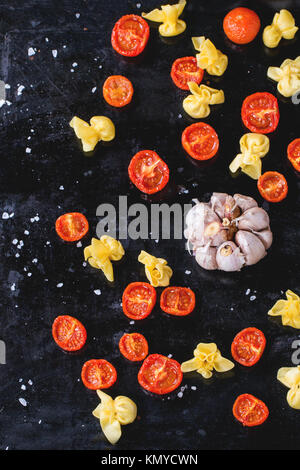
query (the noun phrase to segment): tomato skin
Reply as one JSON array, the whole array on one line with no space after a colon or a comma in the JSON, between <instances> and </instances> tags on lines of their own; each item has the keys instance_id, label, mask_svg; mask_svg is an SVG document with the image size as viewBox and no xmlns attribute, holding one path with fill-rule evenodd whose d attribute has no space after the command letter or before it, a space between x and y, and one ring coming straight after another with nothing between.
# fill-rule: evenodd
<instances>
[{"instance_id":1,"label":"tomato skin","mask_svg":"<svg viewBox=\"0 0 300 470\"><path fill-rule=\"evenodd\" d=\"M166 163L161 159L157 153L151 150L141 150L131 159L128 169L129 178L136 187L141 191L147 194L154 194L163 189L167 184L169 180L169 169Z\"/></svg>"},{"instance_id":2,"label":"tomato skin","mask_svg":"<svg viewBox=\"0 0 300 470\"><path fill-rule=\"evenodd\" d=\"M136 333L129 334L124 334L121 338L119 342L119 348L122 355L127 359L134 362L144 360L148 353L148 343L146 339L142 334Z\"/></svg>"},{"instance_id":3,"label":"tomato skin","mask_svg":"<svg viewBox=\"0 0 300 470\"><path fill-rule=\"evenodd\" d=\"M87 220L85 216L80 213L75 212L71 213L67 213L60 216L56 221L55 228L58 235L65 241L72 242L77 241L84 237L87 233L89 229L89 225Z\"/></svg>"},{"instance_id":4,"label":"tomato skin","mask_svg":"<svg viewBox=\"0 0 300 470\"><path fill-rule=\"evenodd\" d=\"M160 306L163 311L169 314L176 316L185 316L190 314L194 310L195 304L195 296L194 292L190 289L185 287L168 287L163 290L160 299ZM167 304L169 300L172 305Z\"/></svg>"},{"instance_id":5,"label":"tomato skin","mask_svg":"<svg viewBox=\"0 0 300 470\"><path fill-rule=\"evenodd\" d=\"M175 85L179 88L183 90L189 90L188 83L190 81L200 84L203 78L204 70L197 66L197 59L193 56L189 57L185 57L179 58L174 61L172 65L171 72L171 77Z\"/></svg>"},{"instance_id":6,"label":"tomato skin","mask_svg":"<svg viewBox=\"0 0 300 470\"><path fill-rule=\"evenodd\" d=\"M275 96L267 92L257 92L245 98L243 102L241 112L242 120L246 128L247 128L252 132L266 134L273 132L278 126L280 116L278 102ZM269 113L265 111L269 109Z\"/></svg>"},{"instance_id":7,"label":"tomato skin","mask_svg":"<svg viewBox=\"0 0 300 470\"><path fill-rule=\"evenodd\" d=\"M138 373L138 380L140 385L146 390L159 395L170 393L174 390L181 384L183 376L180 364L175 360L159 354L150 354L144 361ZM164 386L163 380L167 381ZM161 386L159 382L161 377ZM157 374L157 370L161 371Z\"/></svg>"},{"instance_id":8,"label":"tomato skin","mask_svg":"<svg viewBox=\"0 0 300 470\"><path fill-rule=\"evenodd\" d=\"M262 331L254 327L248 327L239 332L235 337L232 343L231 348L231 352L234 359L239 363L245 366L250 367L257 363L260 359L264 351L266 344L266 339Z\"/></svg>"},{"instance_id":9,"label":"tomato skin","mask_svg":"<svg viewBox=\"0 0 300 470\"><path fill-rule=\"evenodd\" d=\"M133 282L128 285L125 289L123 293L122 300L122 306L124 314L129 318L135 320L141 320L149 316L156 302L156 292L155 288L148 283L144 282ZM142 307L136 309L136 303L138 307Z\"/></svg>"},{"instance_id":10,"label":"tomato skin","mask_svg":"<svg viewBox=\"0 0 300 470\"><path fill-rule=\"evenodd\" d=\"M258 399L250 394L243 394L238 396L233 406L233 414L237 420L243 424L243 426L251 427L261 425L267 419L269 415L269 411L267 407L264 402Z\"/></svg>"},{"instance_id":11,"label":"tomato skin","mask_svg":"<svg viewBox=\"0 0 300 470\"><path fill-rule=\"evenodd\" d=\"M247 8L242 7L238 7L230 11L225 17L223 21L223 28L226 35L231 41L237 44L247 44L253 41L257 35L260 29L261 24L260 20L258 16L254 11Z\"/></svg>"},{"instance_id":12,"label":"tomato skin","mask_svg":"<svg viewBox=\"0 0 300 470\"><path fill-rule=\"evenodd\" d=\"M127 105L131 102L134 90L132 84L129 79L123 76L119 75L112 75L114 76L109 76L106 80L103 85L103 96L106 102L112 106L118 108L123 107Z\"/></svg>"},{"instance_id":13,"label":"tomato skin","mask_svg":"<svg viewBox=\"0 0 300 470\"><path fill-rule=\"evenodd\" d=\"M293 166L296 171L300 172L300 138L295 138L288 146L287 151L287 155L289 160Z\"/></svg>"},{"instance_id":14,"label":"tomato skin","mask_svg":"<svg viewBox=\"0 0 300 470\"><path fill-rule=\"evenodd\" d=\"M288 184L285 178L281 173L274 171L268 171L259 177L257 184L258 189L262 197L269 202L277 203L283 200L287 196L288 190Z\"/></svg>"},{"instance_id":15,"label":"tomato skin","mask_svg":"<svg viewBox=\"0 0 300 470\"><path fill-rule=\"evenodd\" d=\"M150 33L150 29L146 21L142 17L132 14L123 16L116 22L112 31L111 39L111 43L114 50L123 56L128 57L135 57L142 53L148 41ZM130 38L132 38L134 42L130 46Z\"/></svg>"},{"instance_id":16,"label":"tomato skin","mask_svg":"<svg viewBox=\"0 0 300 470\"><path fill-rule=\"evenodd\" d=\"M197 160L207 160L213 158L216 154L219 148L219 141L218 136L215 130L209 125L203 122L197 122L185 128L182 134L182 145L186 152L193 158ZM199 142L200 149L195 146L197 146ZM202 148L204 151L201 152ZM199 136L197 139L197 134ZM208 147L206 150L206 146Z\"/></svg>"},{"instance_id":17,"label":"tomato skin","mask_svg":"<svg viewBox=\"0 0 300 470\"><path fill-rule=\"evenodd\" d=\"M73 317L68 315L57 316L52 325L52 332L53 338L57 345L61 348L66 351L78 351L83 347L86 342L87 336L86 330L84 326L80 321Z\"/></svg>"},{"instance_id":18,"label":"tomato skin","mask_svg":"<svg viewBox=\"0 0 300 470\"><path fill-rule=\"evenodd\" d=\"M103 359L92 359L84 363L81 374L82 381L86 387L92 390L105 389L110 387L116 382L117 378L117 373L115 367L109 362Z\"/></svg>"}]
</instances>

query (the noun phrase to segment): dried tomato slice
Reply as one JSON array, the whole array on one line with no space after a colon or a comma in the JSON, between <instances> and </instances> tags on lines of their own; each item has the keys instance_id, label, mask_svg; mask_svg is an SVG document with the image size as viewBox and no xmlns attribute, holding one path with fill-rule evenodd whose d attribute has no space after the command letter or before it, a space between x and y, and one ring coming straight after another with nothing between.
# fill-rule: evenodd
<instances>
[{"instance_id":1,"label":"dried tomato slice","mask_svg":"<svg viewBox=\"0 0 300 470\"><path fill-rule=\"evenodd\" d=\"M202 122L198 122L186 127L182 134L182 146L191 157L197 160L206 160L210 159L215 156L218 150L219 146L219 141L218 136L214 129L209 125Z\"/></svg>"},{"instance_id":2,"label":"dried tomato slice","mask_svg":"<svg viewBox=\"0 0 300 470\"><path fill-rule=\"evenodd\" d=\"M138 381L143 388L153 393L161 395L169 393L177 388L182 381L183 374L182 373L180 364L175 360L159 354L150 354L144 361L138 375Z\"/></svg>"},{"instance_id":3,"label":"dried tomato slice","mask_svg":"<svg viewBox=\"0 0 300 470\"><path fill-rule=\"evenodd\" d=\"M267 407L264 402L258 399L250 394L241 394L236 400L233 406L233 413L236 419L242 423L245 426L251 427L260 425L268 418L269 412Z\"/></svg>"},{"instance_id":4,"label":"dried tomato slice","mask_svg":"<svg viewBox=\"0 0 300 470\"><path fill-rule=\"evenodd\" d=\"M275 96L267 92L258 92L246 97L243 103L241 113L244 125L252 132L266 134L274 131L278 126L280 114L279 111L278 102Z\"/></svg>"},{"instance_id":5,"label":"dried tomato slice","mask_svg":"<svg viewBox=\"0 0 300 470\"><path fill-rule=\"evenodd\" d=\"M253 327L249 327L244 329L237 334L234 339L231 346L231 352L234 359L241 364L248 367L252 366L258 362L262 355L264 351L266 344L266 339L262 331Z\"/></svg>"},{"instance_id":6,"label":"dried tomato slice","mask_svg":"<svg viewBox=\"0 0 300 470\"><path fill-rule=\"evenodd\" d=\"M81 349L84 345L86 341L87 337L86 329L80 321L73 317L68 315L63 315L57 317L54 321L52 327L52 334L54 339L58 346L67 351L77 351Z\"/></svg>"},{"instance_id":7,"label":"dried tomato slice","mask_svg":"<svg viewBox=\"0 0 300 470\"><path fill-rule=\"evenodd\" d=\"M85 216L80 213L74 212L72 213L67 213L60 216L56 221L55 227L58 235L65 241L73 242L79 240L85 236L89 229L89 225L87 220Z\"/></svg>"},{"instance_id":8,"label":"dried tomato slice","mask_svg":"<svg viewBox=\"0 0 300 470\"><path fill-rule=\"evenodd\" d=\"M169 314L177 316L185 316L191 313L195 306L195 296L194 292L190 289L185 287L167 287L162 293L160 299L160 306L163 311Z\"/></svg>"},{"instance_id":9,"label":"dried tomato slice","mask_svg":"<svg viewBox=\"0 0 300 470\"><path fill-rule=\"evenodd\" d=\"M132 159L128 168L129 177L133 184L141 191L147 194L153 194L163 189L169 181L169 169L166 163L161 159L157 153L151 150L141 150Z\"/></svg>"},{"instance_id":10,"label":"dried tomato slice","mask_svg":"<svg viewBox=\"0 0 300 470\"><path fill-rule=\"evenodd\" d=\"M289 160L295 169L299 172L300 172L300 138L295 138L288 146L287 151L287 155Z\"/></svg>"},{"instance_id":11,"label":"dried tomato slice","mask_svg":"<svg viewBox=\"0 0 300 470\"><path fill-rule=\"evenodd\" d=\"M184 57L176 59L173 64L171 70L171 77L175 85L181 89L185 90L189 90L188 82L194 82L199 85L203 78L204 70L198 67L196 58L192 56L190 57Z\"/></svg>"},{"instance_id":12,"label":"dried tomato slice","mask_svg":"<svg viewBox=\"0 0 300 470\"><path fill-rule=\"evenodd\" d=\"M117 373L115 367L109 362L103 359L93 359L88 361L83 365L81 375L82 380L85 386L91 390L104 389L111 387L116 381L117 377Z\"/></svg>"},{"instance_id":13,"label":"dried tomato slice","mask_svg":"<svg viewBox=\"0 0 300 470\"><path fill-rule=\"evenodd\" d=\"M146 318L151 312L156 302L156 292L153 286L148 283L144 282L134 282L129 284L126 288L123 293L122 300L122 306L124 314L128 317L134 320L140 320Z\"/></svg>"},{"instance_id":14,"label":"dried tomato slice","mask_svg":"<svg viewBox=\"0 0 300 470\"><path fill-rule=\"evenodd\" d=\"M119 342L119 348L124 357L131 361L143 361L148 354L148 343L146 339L142 334L136 333L132 333L130 334L124 334L121 338Z\"/></svg>"},{"instance_id":15,"label":"dried tomato slice","mask_svg":"<svg viewBox=\"0 0 300 470\"><path fill-rule=\"evenodd\" d=\"M257 183L258 189L262 197L266 200L270 202L279 202L286 198L288 191L288 184L285 178L281 173L273 171L269 171L260 176Z\"/></svg>"},{"instance_id":16,"label":"dried tomato slice","mask_svg":"<svg viewBox=\"0 0 300 470\"><path fill-rule=\"evenodd\" d=\"M117 107L123 107L130 103L132 99L133 93L133 87L131 82L126 77L119 75L114 75L107 78L103 85L103 96L106 102L112 106Z\"/></svg>"},{"instance_id":17,"label":"dried tomato slice","mask_svg":"<svg viewBox=\"0 0 300 470\"><path fill-rule=\"evenodd\" d=\"M142 17L132 14L130 15L126 15L122 17L115 23L111 37L111 44L115 51L124 56L130 57L134 57L140 54L144 50L149 38L150 30L146 21Z\"/></svg>"}]
</instances>

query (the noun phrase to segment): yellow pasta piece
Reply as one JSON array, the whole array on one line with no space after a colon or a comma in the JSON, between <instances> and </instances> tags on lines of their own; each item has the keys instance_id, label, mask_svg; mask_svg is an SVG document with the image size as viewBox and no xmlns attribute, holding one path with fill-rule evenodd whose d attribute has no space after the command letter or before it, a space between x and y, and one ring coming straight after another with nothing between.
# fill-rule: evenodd
<instances>
[{"instance_id":1,"label":"yellow pasta piece","mask_svg":"<svg viewBox=\"0 0 300 470\"><path fill-rule=\"evenodd\" d=\"M203 85L198 86L195 82L188 82L189 88L192 94L187 96L183 101L183 107L186 113L192 117L197 119L207 117L210 113L210 105L224 103L225 99L223 90L219 90Z\"/></svg>"},{"instance_id":2,"label":"yellow pasta piece","mask_svg":"<svg viewBox=\"0 0 300 470\"><path fill-rule=\"evenodd\" d=\"M210 378L214 369L218 372L225 372L231 370L234 366L233 362L223 357L222 356L215 343L199 343L194 351L194 358L181 364L181 368L182 372L190 372L195 370L205 378Z\"/></svg>"},{"instance_id":3,"label":"yellow pasta piece","mask_svg":"<svg viewBox=\"0 0 300 470\"><path fill-rule=\"evenodd\" d=\"M122 433L121 429L121 425L126 425L131 423L136 419L137 413L137 408L135 403L129 398L125 396L119 396L114 399L102 391L97 389L97 393L101 401L101 402L92 413L95 417L99 419L101 428L105 436L112 445L116 444L120 438Z\"/></svg>"},{"instance_id":4,"label":"yellow pasta piece","mask_svg":"<svg viewBox=\"0 0 300 470\"><path fill-rule=\"evenodd\" d=\"M169 285L171 277L173 273L172 269L167 265L167 261L161 258L157 258L142 250L139 255L138 261L145 265L145 270L146 276L152 286L156 287L161 286L165 287Z\"/></svg>"},{"instance_id":5,"label":"yellow pasta piece","mask_svg":"<svg viewBox=\"0 0 300 470\"><path fill-rule=\"evenodd\" d=\"M267 72L267 76L277 82L278 82L277 89L282 95L286 97L290 97L300 90L300 55L294 60L288 59L284 60L280 67L269 67Z\"/></svg>"},{"instance_id":6,"label":"yellow pasta piece","mask_svg":"<svg viewBox=\"0 0 300 470\"><path fill-rule=\"evenodd\" d=\"M195 49L200 52L196 55L197 63L200 68L204 69L211 75L221 76L225 71L227 67L228 63L228 57L216 48L212 42L208 39L203 36L199 37L193 37L192 40Z\"/></svg>"},{"instance_id":7,"label":"yellow pasta piece","mask_svg":"<svg viewBox=\"0 0 300 470\"><path fill-rule=\"evenodd\" d=\"M286 296L287 300L280 299L275 303L273 307L269 310L268 315L273 316L282 316L282 325L287 325L300 330L300 300L299 296L290 290L286 290Z\"/></svg>"},{"instance_id":8,"label":"yellow pasta piece","mask_svg":"<svg viewBox=\"0 0 300 470\"><path fill-rule=\"evenodd\" d=\"M142 17L154 22L162 23L159 27L159 32L161 36L168 37L175 36L180 34L185 31L186 27L186 23L182 20L177 19L182 13L186 4L186 0L179 0L178 4L172 5L162 5L160 9L155 9L148 13L142 13Z\"/></svg>"},{"instance_id":9,"label":"yellow pasta piece","mask_svg":"<svg viewBox=\"0 0 300 470\"><path fill-rule=\"evenodd\" d=\"M269 139L266 135L253 133L244 134L240 140L240 147L241 153L236 156L229 166L230 172L235 173L240 167L243 172L249 176L254 179L258 179L261 175L261 158L267 154L269 150Z\"/></svg>"},{"instance_id":10,"label":"yellow pasta piece","mask_svg":"<svg viewBox=\"0 0 300 470\"><path fill-rule=\"evenodd\" d=\"M92 238L91 245L85 247L84 252L84 259L89 262L91 266L97 269L101 269L106 277L111 283L114 279L113 267L111 261L117 261L121 259L125 253L122 244L116 240L112 237L106 235L102 235L100 239Z\"/></svg>"},{"instance_id":11,"label":"yellow pasta piece","mask_svg":"<svg viewBox=\"0 0 300 470\"><path fill-rule=\"evenodd\" d=\"M274 48L278 46L279 43L282 38L290 40L293 39L298 29L295 25L295 20L292 14L286 9L282 9L280 12L275 14L273 19L272 24L266 27L263 32L263 41L266 46L270 48Z\"/></svg>"},{"instance_id":12,"label":"yellow pasta piece","mask_svg":"<svg viewBox=\"0 0 300 470\"><path fill-rule=\"evenodd\" d=\"M74 129L77 138L81 139L83 147L83 152L88 152L92 151L100 140L106 141L110 141L114 139L115 135L115 127L112 121L108 118L104 116L95 116L90 119L90 125L86 122L75 115L70 122L70 126Z\"/></svg>"},{"instance_id":13,"label":"yellow pasta piece","mask_svg":"<svg viewBox=\"0 0 300 470\"><path fill-rule=\"evenodd\" d=\"M277 375L277 379L287 387L290 389L287 395L287 401L290 407L295 409L300 410L300 366L295 367L284 367L279 369Z\"/></svg>"}]
</instances>

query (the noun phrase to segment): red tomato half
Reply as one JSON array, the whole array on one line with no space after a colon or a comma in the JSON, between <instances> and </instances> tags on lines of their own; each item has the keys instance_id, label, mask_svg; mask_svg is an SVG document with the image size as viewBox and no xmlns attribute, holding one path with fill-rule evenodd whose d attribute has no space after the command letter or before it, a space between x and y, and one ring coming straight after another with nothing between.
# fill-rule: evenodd
<instances>
[{"instance_id":1,"label":"red tomato half","mask_svg":"<svg viewBox=\"0 0 300 470\"><path fill-rule=\"evenodd\" d=\"M160 299L160 306L163 311L169 314L177 316L184 316L190 314L193 310L195 306L195 296L194 292L190 289L185 287L167 287L162 293Z\"/></svg>"},{"instance_id":2,"label":"red tomato half","mask_svg":"<svg viewBox=\"0 0 300 470\"><path fill-rule=\"evenodd\" d=\"M280 115L276 97L267 92L258 92L246 97L243 103L241 113L244 125L252 132L266 134L274 131L277 127Z\"/></svg>"},{"instance_id":3,"label":"red tomato half","mask_svg":"<svg viewBox=\"0 0 300 470\"><path fill-rule=\"evenodd\" d=\"M138 381L143 388L153 393L161 395L169 393L177 388L182 381L183 374L182 373L180 364L175 360L169 358L159 354L150 354L144 361L138 375Z\"/></svg>"},{"instance_id":4,"label":"red tomato half","mask_svg":"<svg viewBox=\"0 0 300 470\"><path fill-rule=\"evenodd\" d=\"M183 131L182 136L182 145L186 152L193 158L197 160L206 160L210 159L215 156L218 150L219 146L219 141L218 136L214 129L209 125L200 121L189 126Z\"/></svg>"},{"instance_id":5,"label":"red tomato half","mask_svg":"<svg viewBox=\"0 0 300 470\"><path fill-rule=\"evenodd\" d=\"M119 348L124 357L131 361L143 361L148 354L148 343L146 339L142 334L136 333L130 334L124 334L119 342Z\"/></svg>"},{"instance_id":6,"label":"red tomato half","mask_svg":"<svg viewBox=\"0 0 300 470\"><path fill-rule=\"evenodd\" d=\"M188 82L194 82L199 85L203 78L204 70L197 66L197 59L192 56L190 57L185 57L179 58L175 60L172 66L171 73L171 77L175 85L181 89L185 90L189 90Z\"/></svg>"},{"instance_id":7,"label":"red tomato half","mask_svg":"<svg viewBox=\"0 0 300 470\"><path fill-rule=\"evenodd\" d=\"M253 427L261 424L268 418L269 412L267 407L264 402L258 399L250 394L241 394L236 400L233 406L233 413L236 419L241 422L244 426Z\"/></svg>"},{"instance_id":8,"label":"red tomato half","mask_svg":"<svg viewBox=\"0 0 300 470\"><path fill-rule=\"evenodd\" d=\"M244 329L237 334L234 339L231 346L231 352L234 359L241 364L248 367L252 366L258 362L262 355L266 345L266 339L262 331L258 329L253 327L248 328Z\"/></svg>"},{"instance_id":9,"label":"red tomato half","mask_svg":"<svg viewBox=\"0 0 300 470\"><path fill-rule=\"evenodd\" d=\"M166 163L161 159L157 153L151 150L143 150L135 154L130 163L128 169L130 179L135 186L141 191L148 194L153 194L163 189L169 181L169 169Z\"/></svg>"},{"instance_id":10,"label":"red tomato half","mask_svg":"<svg viewBox=\"0 0 300 470\"><path fill-rule=\"evenodd\" d=\"M111 37L111 44L115 51L124 56L131 57L139 55L144 49L148 41L150 32L147 22L142 17L132 14L130 15L126 15L120 18L116 23L113 29Z\"/></svg>"},{"instance_id":11,"label":"red tomato half","mask_svg":"<svg viewBox=\"0 0 300 470\"><path fill-rule=\"evenodd\" d=\"M287 152L288 158L291 163L295 169L299 172L300 172L300 138L298 138L294 140L288 145Z\"/></svg>"},{"instance_id":12,"label":"red tomato half","mask_svg":"<svg viewBox=\"0 0 300 470\"><path fill-rule=\"evenodd\" d=\"M254 40L258 33L261 25L260 20L258 16L253 10L246 8L242 7L238 7L230 11L225 17L223 23L223 28L226 35L231 41L237 44L245 44L249 43Z\"/></svg>"},{"instance_id":13,"label":"red tomato half","mask_svg":"<svg viewBox=\"0 0 300 470\"><path fill-rule=\"evenodd\" d=\"M133 87L131 82L126 77L119 75L115 75L108 77L104 83L103 88L103 96L106 102L112 106L117 107L122 107L130 103L132 99L133 93Z\"/></svg>"},{"instance_id":14,"label":"red tomato half","mask_svg":"<svg viewBox=\"0 0 300 470\"><path fill-rule=\"evenodd\" d=\"M257 184L259 192L264 199L270 202L279 202L286 198L288 191L288 184L285 178L281 173L273 171L268 171L259 177Z\"/></svg>"},{"instance_id":15,"label":"red tomato half","mask_svg":"<svg viewBox=\"0 0 300 470\"><path fill-rule=\"evenodd\" d=\"M111 387L116 381L117 377L117 373L115 367L109 362L103 359L93 359L88 361L83 365L81 375L82 380L85 386L91 390L104 389Z\"/></svg>"},{"instance_id":16,"label":"red tomato half","mask_svg":"<svg viewBox=\"0 0 300 470\"><path fill-rule=\"evenodd\" d=\"M128 317L134 320L140 320L146 318L151 312L156 302L156 292L153 286L145 282L134 282L129 284L126 288L123 293L122 300L122 306L124 314Z\"/></svg>"},{"instance_id":17,"label":"red tomato half","mask_svg":"<svg viewBox=\"0 0 300 470\"><path fill-rule=\"evenodd\" d=\"M62 215L56 220L56 224L55 226L57 234L65 241L71 242L79 240L85 236L89 229L89 225L87 220L85 216L80 213L75 212L73 213L67 213Z\"/></svg>"},{"instance_id":18,"label":"red tomato half","mask_svg":"<svg viewBox=\"0 0 300 470\"><path fill-rule=\"evenodd\" d=\"M58 346L67 351L77 351L81 349L84 345L86 341L87 337L86 329L80 321L73 317L68 315L64 315L62 316L58 316L54 321L52 327L52 334L54 339Z\"/></svg>"}]
</instances>

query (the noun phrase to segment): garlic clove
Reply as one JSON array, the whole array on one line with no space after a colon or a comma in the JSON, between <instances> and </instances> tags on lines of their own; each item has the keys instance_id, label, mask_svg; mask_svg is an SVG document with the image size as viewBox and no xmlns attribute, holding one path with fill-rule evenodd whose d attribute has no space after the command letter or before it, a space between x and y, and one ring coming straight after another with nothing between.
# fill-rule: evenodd
<instances>
[{"instance_id":1,"label":"garlic clove","mask_svg":"<svg viewBox=\"0 0 300 470\"><path fill-rule=\"evenodd\" d=\"M253 207L257 207L258 205L257 203L252 197L246 196L239 194L234 194L234 196L233 197L236 202L236 203L240 208L242 212L244 212L249 209Z\"/></svg>"},{"instance_id":2,"label":"garlic clove","mask_svg":"<svg viewBox=\"0 0 300 470\"><path fill-rule=\"evenodd\" d=\"M260 231L268 228L270 223L268 213L263 209L258 207L254 207L246 210L237 220L238 228L239 230Z\"/></svg>"},{"instance_id":3,"label":"garlic clove","mask_svg":"<svg viewBox=\"0 0 300 470\"><path fill-rule=\"evenodd\" d=\"M240 248L245 257L246 265L250 265L255 264L263 258L267 254L264 245L260 239L255 235L251 232L240 230L236 233L235 240L237 244Z\"/></svg>"},{"instance_id":4,"label":"garlic clove","mask_svg":"<svg viewBox=\"0 0 300 470\"><path fill-rule=\"evenodd\" d=\"M215 247L211 247L208 243L206 246L197 248L195 254L196 260L199 265L203 268L207 270L214 270L218 269L218 266L216 260L216 256L217 250Z\"/></svg>"},{"instance_id":5,"label":"garlic clove","mask_svg":"<svg viewBox=\"0 0 300 470\"><path fill-rule=\"evenodd\" d=\"M244 264L244 257L239 248L234 242L229 241L220 245L217 251L216 259L219 269L229 272L236 271L240 271L240 270Z\"/></svg>"}]
</instances>

